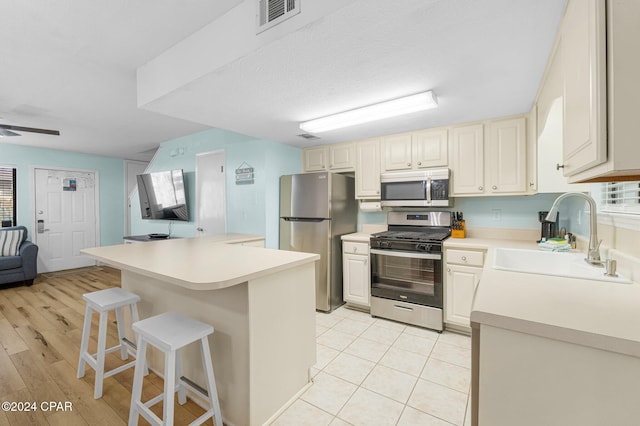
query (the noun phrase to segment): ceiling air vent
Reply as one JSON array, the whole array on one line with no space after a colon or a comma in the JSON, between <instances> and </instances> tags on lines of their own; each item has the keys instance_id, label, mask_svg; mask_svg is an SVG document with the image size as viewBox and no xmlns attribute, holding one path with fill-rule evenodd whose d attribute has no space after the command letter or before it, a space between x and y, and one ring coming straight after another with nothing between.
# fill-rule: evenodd
<instances>
[{"instance_id":1,"label":"ceiling air vent","mask_svg":"<svg viewBox=\"0 0 640 426\"><path fill-rule=\"evenodd\" d=\"M258 25L257 32L258 34L275 25L284 21L300 12L300 0L258 0Z\"/></svg>"},{"instance_id":2,"label":"ceiling air vent","mask_svg":"<svg viewBox=\"0 0 640 426\"><path fill-rule=\"evenodd\" d=\"M302 134L296 135L305 139L311 140L316 139L320 139L319 137L311 134L306 133Z\"/></svg>"}]
</instances>

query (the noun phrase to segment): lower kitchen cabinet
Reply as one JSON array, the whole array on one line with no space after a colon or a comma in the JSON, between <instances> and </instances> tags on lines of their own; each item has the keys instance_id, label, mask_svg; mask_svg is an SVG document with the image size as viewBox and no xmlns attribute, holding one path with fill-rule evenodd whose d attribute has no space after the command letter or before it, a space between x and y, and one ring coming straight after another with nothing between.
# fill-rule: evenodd
<instances>
[{"instance_id":1,"label":"lower kitchen cabinet","mask_svg":"<svg viewBox=\"0 0 640 426\"><path fill-rule=\"evenodd\" d=\"M470 319L471 307L475 290L480 280L483 268L484 251L462 250L447 249L445 256L445 322L447 327L456 329L461 331L470 332Z\"/></svg>"},{"instance_id":2,"label":"lower kitchen cabinet","mask_svg":"<svg viewBox=\"0 0 640 426\"><path fill-rule=\"evenodd\" d=\"M357 242L343 241L343 296L345 303L370 308L370 275L369 252L369 244L362 242Z\"/></svg>"}]
</instances>

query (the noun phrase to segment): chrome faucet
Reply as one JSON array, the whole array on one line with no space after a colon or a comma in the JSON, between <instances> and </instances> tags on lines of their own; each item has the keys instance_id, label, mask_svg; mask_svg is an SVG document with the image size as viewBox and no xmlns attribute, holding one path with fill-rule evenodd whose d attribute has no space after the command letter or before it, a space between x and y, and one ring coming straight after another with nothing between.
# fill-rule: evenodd
<instances>
[{"instance_id":1,"label":"chrome faucet","mask_svg":"<svg viewBox=\"0 0 640 426\"><path fill-rule=\"evenodd\" d=\"M555 200L545 219L547 221L555 222L559 205L562 200L569 197L574 196L585 199L588 202L590 210L590 231L588 252L586 260L589 264L601 266L603 263L601 259L599 249L601 241L598 241L597 234L597 208L594 199L588 195L578 192L569 192L561 195Z\"/></svg>"}]
</instances>

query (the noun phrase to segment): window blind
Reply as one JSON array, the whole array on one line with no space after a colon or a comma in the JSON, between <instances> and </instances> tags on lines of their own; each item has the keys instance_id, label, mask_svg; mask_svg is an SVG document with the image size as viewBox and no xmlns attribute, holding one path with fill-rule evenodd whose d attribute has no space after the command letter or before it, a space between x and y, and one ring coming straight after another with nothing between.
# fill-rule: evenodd
<instances>
[{"instance_id":1,"label":"window blind","mask_svg":"<svg viewBox=\"0 0 640 426\"><path fill-rule=\"evenodd\" d=\"M2 226L12 226L17 224L16 216L16 169L9 167L0 167L0 218Z\"/></svg>"},{"instance_id":2,"label":"window blind","mask_svg":"<svg viewBox=\"0 0 640 426\"><path fill-rule=\"evenodd\" d=\"M640 214L640 181L632 181L630 182L619 182L605 183L603 189L601 211L610 212L619 212L636 214Z\"/></svg>"}]
</instances>

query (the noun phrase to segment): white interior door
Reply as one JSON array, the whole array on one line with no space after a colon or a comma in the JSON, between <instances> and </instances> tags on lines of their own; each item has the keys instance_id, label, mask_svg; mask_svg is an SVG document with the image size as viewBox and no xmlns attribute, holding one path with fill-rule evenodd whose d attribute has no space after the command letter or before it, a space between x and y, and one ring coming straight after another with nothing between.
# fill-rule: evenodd
<instances>
[{"instance_id":1,"label":"white interior door","mask_svg":"<svg viewBox=\"0 0 640 426\"><path fill-rule=\"evenodd\" d=\"M96 204L97 189L96 184L96 177L94 172L62 170L35 169L34 183L35 181L35 222L33 230L35 242L39 246L38 267L39 272L48 272L96 265L94 260L79 253L82 249L96 246L97 235Z\"/></svg>"},{"instance_id":2,"label":"white interior door","mask_svg":"<svg viewBox=\"0 0 640 426\"><path fill-rule=\"evenodd\" d=\"M196 155L196 199L197 221L197 235L200 236L222 234L226 232L226 199L225 156L224 149Z\"/></svg>"}]
</instances>

